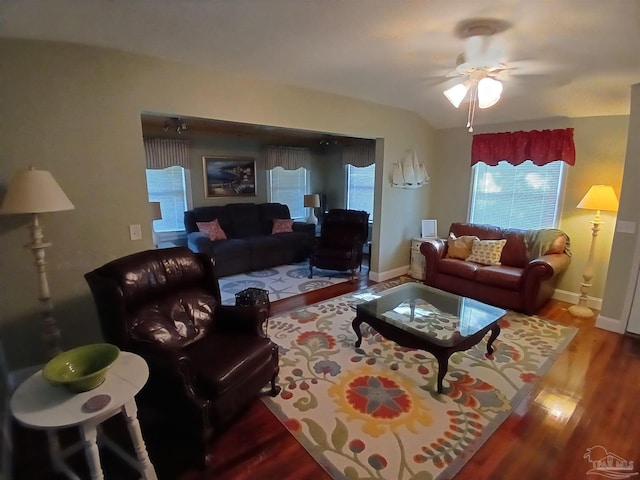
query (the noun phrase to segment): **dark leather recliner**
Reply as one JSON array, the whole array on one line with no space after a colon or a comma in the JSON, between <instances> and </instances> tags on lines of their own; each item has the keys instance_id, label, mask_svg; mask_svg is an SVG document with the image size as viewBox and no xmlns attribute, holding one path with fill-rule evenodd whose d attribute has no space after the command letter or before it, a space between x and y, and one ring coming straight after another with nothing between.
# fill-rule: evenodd
<instances>
[{"instance_id":1,"label":"dark leather recliner","mask_svg":"<svg viewBox=\"0 0 640 480\"><path fill-rule=\"evenodd\" d=\"M356 269L360 268L362 263L362 252L364 244L368 238L368 220L369 214L365 211L338 209L332 209L324 216L321 228L320 237L316 241L310 257L310 271L309 278L313 277L313 267L331 270L344 271L350 270L352 281L356 276Z\"/></svg>"},{"instance_id":2,"label":"dark leather recliner","mask_svg":"<svg viewBox=\"0 0 640 480\"><path fill-rule=\"evenodd\" d=\"M147 362L150 369L149 380L142 393L143 399L161 408L167 418L173 418L195 436L197 461L208 463L207 444L216 431L224 427L270 382L273 397L280 391L275 382L278 372L278 346L265 337L262 328L265 316L258 308L221 305L221 297L212 259L207 254L195 253L186 248L177 247L139 252L110 262L84 275L95 300L104 339L124 350L140 354Z\"/></svg>"}]
</instances>

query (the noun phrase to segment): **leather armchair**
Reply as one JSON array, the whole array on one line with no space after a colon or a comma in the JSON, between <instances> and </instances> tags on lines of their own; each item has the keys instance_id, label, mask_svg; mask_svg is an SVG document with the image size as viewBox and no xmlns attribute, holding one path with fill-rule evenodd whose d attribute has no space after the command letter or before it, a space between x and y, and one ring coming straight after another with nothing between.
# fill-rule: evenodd
<instances>
[{"instance_id":1,"label":"leather armchair","mask_svg":"<svg viewBox=\"0 0 640 480\"><path fill-rule=\"evenodd\" d=\"M142 400L160 408L164 415L182 425L187 433L195 434L197 460L205 465L208 461L207 444L216 431L225 427L270 382L270 395L275 396L280 391L275 382L279 371L277 346L264 336L262 326L266 315L256 307L223 306L212 259L207 254L195 253L182 247L139 252L110 262L84 275L94 298L103 335L106 341L143 356L150 368L149 380L142 393Z\"/></svg>"},{"instance_id":2,"label":"leather armchair","mask_svg":"<svg viewBox=\"0 0 640 480\"><path fill-rule=\"evenodd\" d=\"M368 213L364 211L337 209L331 209L323 218L320 235L316 240L310 258L309 266L310 270L309 278L313 278L313 267L342 271L350 270L352 281L356 278L356 269L361 267L363 246L368 237Z\"/></svg>"}]
</instances>

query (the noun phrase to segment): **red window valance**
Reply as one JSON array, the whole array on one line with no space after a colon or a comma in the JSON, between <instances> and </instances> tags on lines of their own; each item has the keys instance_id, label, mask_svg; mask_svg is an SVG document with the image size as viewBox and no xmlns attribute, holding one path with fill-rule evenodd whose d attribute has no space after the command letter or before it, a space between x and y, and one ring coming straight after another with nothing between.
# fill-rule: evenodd
<instances>
[{"instance_id":1,"label":"red window valance","mask_svg":"<svg viewBox=\"0 0 640 480\"><path fill-rule=\"evenodd\" d=\"M575 148L573 138L573 128L566 129L522 131L512 132L482 134L474 135L472 143L471 165L482 162L495 167L501 161L506 161L514 166L530 160L535 164L541 166L560 159L570 165L575 165Z\"/></svg>"}]
</instances>

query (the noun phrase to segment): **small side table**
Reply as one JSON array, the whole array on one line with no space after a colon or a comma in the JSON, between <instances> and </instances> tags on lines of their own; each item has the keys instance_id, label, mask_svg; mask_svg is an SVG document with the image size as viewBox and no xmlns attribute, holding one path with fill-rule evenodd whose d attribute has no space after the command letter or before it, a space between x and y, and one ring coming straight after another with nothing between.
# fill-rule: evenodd
<instances>
[{"instance_id":1,"label":"small side table","mask_svg":"<svg viewBox=\"0 0 640 480\"><path fill-rule=\"evenodd\" d=\"M270 306L269 293L267 290L251 287L250 287L235 294L236 306L241 306L258 307L265 315L264 332L267 336L268 326L268 322L270 314Z\"/></svg>"},{"instance_id":2,"label":"small side table","mask_svg":"<svg viewBox=\"0 0 640 480\"><path fill-rule=\"evenodd\" d=\"M429 238L415 237L411 239L410 268L407 274L415 279L424 280L425 258L420 249L421 244Z\"/></svg>"},{"instance_id":3,"label":"small side table","mask_svg":"<svg viewBox=\"0 0 640 480\"><path fill-rule=\"evenodd\" d=\"M35 373L17 388L10 401L12 415L23 425L36 429L46 430L53 467L56 471L65 474L69 479L79 480L80 477L73 472L64 461L65 457L83 448L87 459L92 480L99 480L105 478L100 463L98 443L109 447L142 475L143 480L157 480L157 476L148 455L137 417L137 407L134 397L146 383L149 373L148 366L142 357L129 352L121 352L118 358L107 373L104 383L93 390L75 394L62 387L53 386L43 378L41 369ZM125 418L137 459L133 457L100 431L100 423L121 412ZM81 436L81 442L62 451L56 430L77 425ZM107 395L111 398L104 407L96 411L88 410L84 402L99 395Z\"/></svg>"}]
</instances>

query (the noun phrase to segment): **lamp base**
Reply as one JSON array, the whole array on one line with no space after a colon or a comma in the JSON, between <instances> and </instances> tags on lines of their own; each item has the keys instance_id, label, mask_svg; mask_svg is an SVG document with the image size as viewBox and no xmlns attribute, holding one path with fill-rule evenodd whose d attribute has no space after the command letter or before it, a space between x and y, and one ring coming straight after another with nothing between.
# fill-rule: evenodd
<instances>
[{"instance_id":1,"label":"lamp base","mask_svg":"<svg viewBox=\"0 0 640 480\"><path fill-rule=\"evenodd\" d=\"M594 312L589 308L585 306L581 305L572 305L568 310L571 315L582 318L588 318L593 316Z\"/></svg>"},{"instance_id":2,"label":"lamp base","mask_svg":"<svg viewBox=\"0 0 640 480\"><path fill-rule=\"evenodd\" d=\"M318 220L316 216L314 215L313 210L312 208L311 211L309 215L306 220L306 223L308 223L316 225L318 224Z\"/></svg>"}]
</instances>

